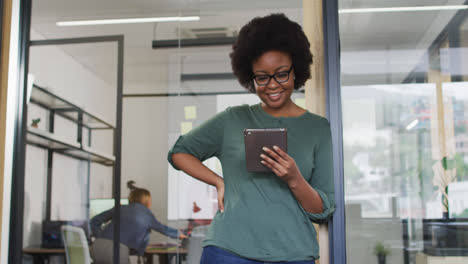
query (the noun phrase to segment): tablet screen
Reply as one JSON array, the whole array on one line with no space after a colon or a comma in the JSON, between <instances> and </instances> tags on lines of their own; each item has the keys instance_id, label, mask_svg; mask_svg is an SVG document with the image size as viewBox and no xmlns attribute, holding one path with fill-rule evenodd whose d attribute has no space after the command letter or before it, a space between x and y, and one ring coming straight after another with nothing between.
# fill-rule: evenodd
<instances>
[{"instance_id":1,"label":"tablet screen","mask_svg":"<svg viewBox=\"0 0 468 264\"><path fill-rule=\"evenodd\" d=\"M267 167L261 163L260 153L263 153L262 147L266 147L271 149L275 145L279 147L287 153L287 128L268 128L266 129L244 129L244 133L245 153L247 169L250 172L270 172L271 170Z\"/></svg>"}]
</instances>

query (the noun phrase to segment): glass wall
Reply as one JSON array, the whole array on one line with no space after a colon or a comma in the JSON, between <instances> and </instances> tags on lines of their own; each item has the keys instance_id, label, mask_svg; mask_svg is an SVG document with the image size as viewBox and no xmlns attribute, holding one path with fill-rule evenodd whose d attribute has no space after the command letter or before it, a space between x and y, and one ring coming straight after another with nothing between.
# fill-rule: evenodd
<instances>
[{"instance_id":1,"label":"glass wall","mask_svg":"<svg viewBox=\"0 0 468 264\"><path fill-rule=\"evenodd\" d=\"M468 234L468 179L466 172L468 167L467 142L466 91L468 87L468 71L467 10L462 1L351 1L341 0L339 12L341 48L341 86L343 117L343 136L347 263L376 263L379 255L385 255L387 263L425 263L467 261L468 245L466 238Z\"/></svg>"},{"instance_id":2,"label":"glass wall","mask_svg":"<svg viewBox=\"0 0 468 264\"><path fill-rule=\"evenodd\" d=\"M232 74L229 57L230 45L208 46L210 39L229 40L236 36L241 26L253 18L271 13L282 12L302 25L302 0L286 1L192 1L188 0L170 1L70 1L36 0L32 7L31 41L124 35L123 111L122 115L121 204L127 204L130 191L126 183L133 180L136 187L147 189L151 194L150 211L160 223L185 232L191 232L190 239L181 241L155 231L151 232L145 259L154 263L176 263L176 257L187 263L199 263L201 243L212 218L217 209L216 189L199 182L172 168L167 161L167 152L178 137L231 105L259 103L259 99L242 88ZM28 105L28 136L26 168L24 235L24 262L31 263L35 255L33 249L61 248L60 225L69 224L83 228L89 241L94 240L88 220L113 207L112 180L115 148L113 144L116 122L117 62L117 44L112 42L101 43L31 46L29 63L31 100ZM63 26L60 22L109 19L117 19L198 16L199 20L189 21ZM45 256L54 263L64 263L63 250L54 256ZM183 45L185 39L195 39L203 44L197 47L187 47ZM207 160L207 166L220 173L220 165L217 160ZM297 104L305 105L303 91L292 95ZM76 108L84 112L83 120L76 113ZM131 263L137 263L137 256L132 252ZM165 41L170 41L169 46L160 47ZM105 228L108 221L98 221Z\"/></svg>"}]
</instances>

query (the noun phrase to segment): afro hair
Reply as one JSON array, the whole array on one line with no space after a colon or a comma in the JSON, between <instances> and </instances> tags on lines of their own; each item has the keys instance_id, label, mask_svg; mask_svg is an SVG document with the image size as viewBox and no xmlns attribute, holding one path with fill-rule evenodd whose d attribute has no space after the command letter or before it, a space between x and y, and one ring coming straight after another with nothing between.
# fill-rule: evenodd
<instances>
[{"instance_id":1,"label":"afro hair","mask_svg":"<svg viewBox=\"0 0 468 264\"><path fill-rule=\"evenodd\" d=\"M234 45L233 50L230 54L232 69L240 84L251 92L255 93L255 89L252 78L253 77L252 64L259 57L266 52L274 50L284 52L290 55L295 73L295 89L301 88L310 76L310 66L312 63L312 55L310 51L310 44L301 27L299 24L290 20L283 14L272 14L264 17L257 17L252 20L241 29Z\"/></svg>"}]
</instances>

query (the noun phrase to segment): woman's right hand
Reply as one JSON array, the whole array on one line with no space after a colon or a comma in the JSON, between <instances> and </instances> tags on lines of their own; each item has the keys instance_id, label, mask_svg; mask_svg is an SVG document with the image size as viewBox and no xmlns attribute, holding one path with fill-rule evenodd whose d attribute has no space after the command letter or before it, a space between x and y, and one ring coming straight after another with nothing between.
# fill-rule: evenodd
<instances>
[{"instance_id":1,"label":"woman's right hand","mask_svg":"<svg viewBox=\"0 0 468 264\"><path fill-rule=\"evenodd\" d=\"M217 182L216 187L217 191L217 195L218 207L221 213L225 212L224 211L224 196L225 188L224 181L222 178L221 180Z\"/></svg>"},{"instance_id":2,"label":"woman's right hand","mask_svg":"<svg viewBox=\"0 0 468 264\"><path fill-rule=\"evenodd\" d=\"M179 237L180 240L183 240L189 238L188 235L184 234L185 233L180 232Z\"/></svg>"}]
</instances>

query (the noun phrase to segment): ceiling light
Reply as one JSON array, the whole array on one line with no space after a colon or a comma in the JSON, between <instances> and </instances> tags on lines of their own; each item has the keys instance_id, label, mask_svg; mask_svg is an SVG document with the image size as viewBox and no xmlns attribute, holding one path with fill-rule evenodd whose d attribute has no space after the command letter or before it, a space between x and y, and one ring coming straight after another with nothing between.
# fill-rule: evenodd
<instances>
[{"instance_id":1,"label":"ceiling light","mask_svg":"<svg viewBox=\"0 0 468 264\"><path fill-rule=\"evenodd\" d=\"M200 16L187 16L183 17L161 17L139 18L113 19L92 20L70 21L60 21L55 24L58 26L77 26L98 25L118 24L139 23L144 23L167 22L177 22L192 21L196 21L200 20Z\"/></svg>"},{"instance_id":2,"label":"ceiling light","mask_svg":"<svg viewBox=\"0 0 468 264\"><path fill-rule=\"evenodd\" d=\"M468 9L468 5L450 5L446 6L428 6L406 7L398 7L376 8L366 8L346 9L342 9L338 11L340 14L351 13L365 13L388 12L398 12L421 11L432 11L453 10L457 10Z\"/></svg>"},{"instance_id":3,"label":"ceiling light","mask_svg":"<svg viewBox=\"0 0 468 264\"><path fill-rule=\"evenodd\" d=\"M412 121L406 128L406 130L410 130L416 126L419 122L418 119L416 119Z\"/></svg>"}]
</instances>

